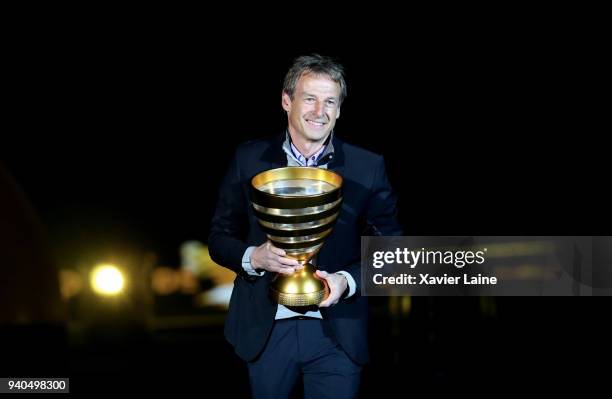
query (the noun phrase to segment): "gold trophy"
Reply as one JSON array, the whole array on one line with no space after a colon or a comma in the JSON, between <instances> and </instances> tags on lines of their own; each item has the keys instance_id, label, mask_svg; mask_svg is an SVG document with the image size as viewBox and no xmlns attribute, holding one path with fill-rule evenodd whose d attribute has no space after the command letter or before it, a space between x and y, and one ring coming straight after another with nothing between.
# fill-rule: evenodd
<instances>
[{"instance_id":1,"label":"gold trophy","mask_svg":"<svg viewBox=\"0 0 612 399\"><path fill-rule=\"evenodd\" d=\"M302 306L317 305L329 295L329 289L326 282L315 274L316 269L309 261L318 253L326 238L332 231L342 205L342 177L336 173L325 169L310 167L285 167L262 172L252 178L250 190L251 201L254 212L262 228L273 245L284 250L287 256L300 262L305 268L290 275L275 275L270 287L270 295L277 303L289 306Z\"/></svg>"}]
</instances>

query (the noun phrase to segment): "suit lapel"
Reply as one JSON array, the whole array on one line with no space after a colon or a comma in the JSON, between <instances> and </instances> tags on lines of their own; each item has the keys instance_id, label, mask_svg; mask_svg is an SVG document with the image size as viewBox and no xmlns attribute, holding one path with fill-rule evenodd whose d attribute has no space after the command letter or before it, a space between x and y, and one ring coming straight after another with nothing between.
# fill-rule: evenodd
<instances>
[{"instance_id":1,"label":"suit lapel","mask_svg":"<svg viewBox=\"0 0 612 399\"><path fill-rule=\"evenodd\" d=\"M262 155L261 160L269 164L269 169L273 169L282 167L287 166L287 158L282 148L285 138L285 132L282 133L271 140L271 144Z\"/></svg>"},{"instance_id":2,"label":"suit lapel","mask_svg":"<svg viewBox=\"0 0 612 399\"><path fill-rule=\"evenodd\" d=\"M332 139L333 140L334 152L333 157L329 164L328 163L328 168L333 171L344 177L345 167L345 157L343 145L343 142L334 135Z\"/></svg>"}]
</instances>

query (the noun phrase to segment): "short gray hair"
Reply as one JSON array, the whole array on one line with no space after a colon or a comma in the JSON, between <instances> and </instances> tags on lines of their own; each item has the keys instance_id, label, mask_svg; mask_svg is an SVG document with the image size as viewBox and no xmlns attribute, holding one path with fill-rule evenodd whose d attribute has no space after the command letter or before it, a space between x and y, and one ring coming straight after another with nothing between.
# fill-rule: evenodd
<instances>
[{"instance_id":1,"label":"short gray hair","mask_svg":"<svg viewBox=\"0 0 612 399\"><path fill-rule=\"evenodd\" d=\"M342 65L338 63L335 59L317 54L300 56L296 58L286 75L283 86L283 92L288 94L292 100L298 80L304 75L311 73L317 75L325 75L340 86L340 94L339 103L341 104L347 95L347 89L344 74L344 69Z\"/></svg>"}]
</instances>

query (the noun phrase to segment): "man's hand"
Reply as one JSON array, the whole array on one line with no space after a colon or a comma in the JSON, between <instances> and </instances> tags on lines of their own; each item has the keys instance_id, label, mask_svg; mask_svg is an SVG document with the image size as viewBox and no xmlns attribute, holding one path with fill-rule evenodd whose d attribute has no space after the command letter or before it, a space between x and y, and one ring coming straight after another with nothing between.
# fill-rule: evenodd
<instances>
[{"instance_id":1,"label":"man's hand","mask_svg":"<svg viewBox=\"0 0 612 399\"><path fill-rule=\"evenodd\" d=\"M296 260L287 258L284 250L274 247L269 241L254 249L251 255L251 266L256 270L263 270L285 274L292 274L295 270L300 270L304 267Z\"/></svg>"},{"instance_id":2,"label":"man's hand","mask_svg":"<svg viewBox=\"0 0 612 399\"><path fill-rule=\"evenodd\" d=\"M347 288L348 284L346 277L340 274L331 274L317 269L316 274L317 276L326 280L328 284L330 291L328 298L321 302L318 306L321 307L329 307L337 304L340 298Z\"/></svg>"}]
</instances>

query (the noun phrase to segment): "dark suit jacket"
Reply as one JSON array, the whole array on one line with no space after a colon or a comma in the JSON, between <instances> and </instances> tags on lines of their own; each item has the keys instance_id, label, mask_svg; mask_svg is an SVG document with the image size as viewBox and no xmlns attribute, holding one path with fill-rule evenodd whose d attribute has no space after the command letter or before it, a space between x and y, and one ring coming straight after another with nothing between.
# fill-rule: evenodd
<instances>
[{"instance_id":1,"label":"dark suit jacket","mask_svg":"<svg viewBox=\"0 0 612 399\"><path fill-rule=\"evenodd\" d=\"M210 254L213 260L237 273L225 326L225 336L240 357L248 362L255 359L264 347L273 325L277 306L268 296L269 283L274 274L267 271L262 277L249 276L242 268L242 257L248 246L259 246L267 240L259 226L249 202L249 180L256 174L266 170L286 166L288 161L282 147L285 133L276 137L247 142L239 147L222 184L208 242ZM367 298L360 295L360 235L402 235L396 216L396 198L388 181L383 157L344 142L333 135L334 155L327 167L344 177L342 210L333 231L324 244L317 257L317 267L328 272L343 270L350 272L358 286L355 296L341 300L334 307L321 309L323 316L329 320L336 338L343 349L355 362L362 364L368 361L367 336Z\"/></svg>"}]
</instances>

